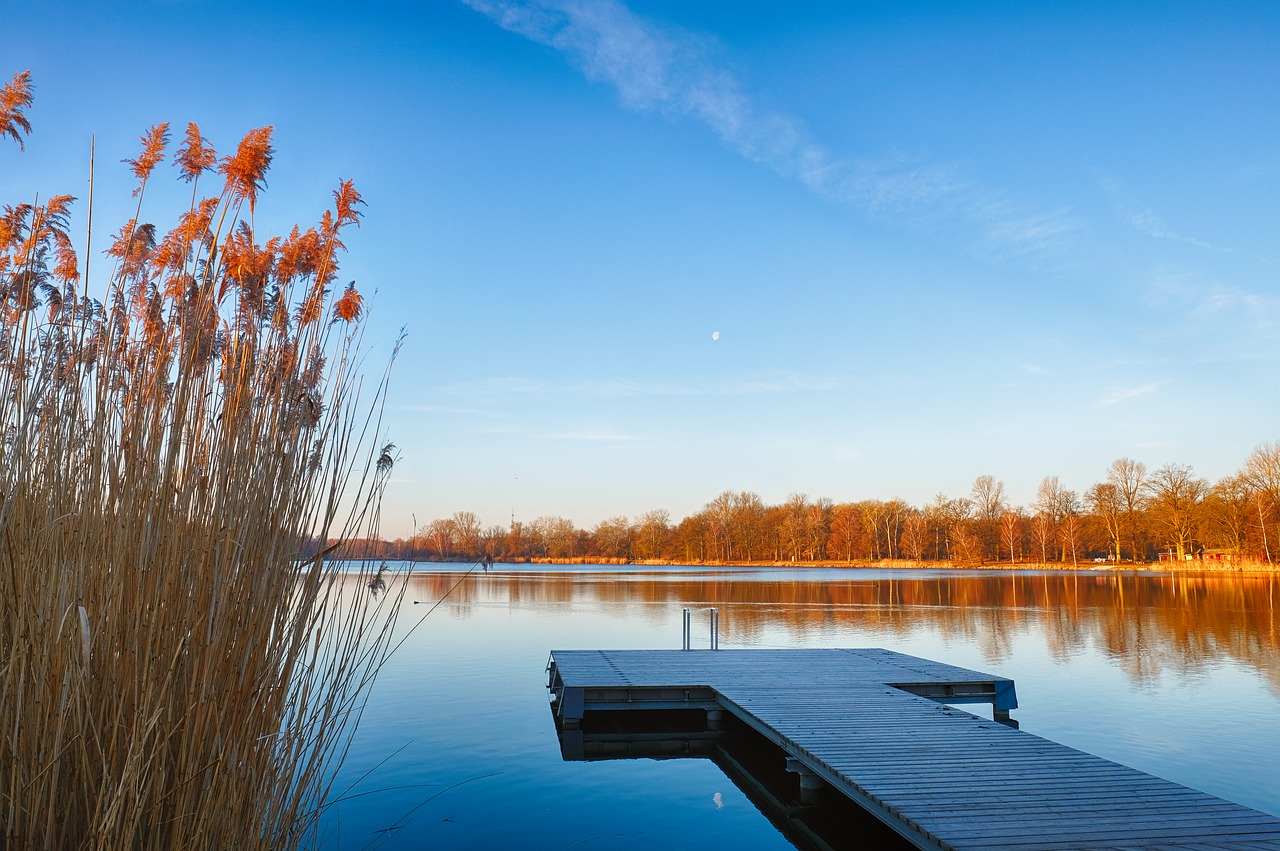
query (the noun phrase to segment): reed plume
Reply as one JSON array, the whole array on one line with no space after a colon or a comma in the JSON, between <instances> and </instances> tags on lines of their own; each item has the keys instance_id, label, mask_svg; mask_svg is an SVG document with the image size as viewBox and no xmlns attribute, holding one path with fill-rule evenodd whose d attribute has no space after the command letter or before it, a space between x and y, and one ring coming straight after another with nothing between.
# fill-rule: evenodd
<instances>
[{"instance_id":1,"label":"reed plume","mask_svg":"<svg viewBox=\"0 0 1280 851\"><path fill-rule=\"evenodd\" d=\"M33 95L30 82L30 70L16 73L11 81L0 89L0 138L7 136L19 144L20 148L25 149L24 135L30 135L31 126L23 110L33 105Z\"/></svg>"},{"instance_id":2,"label":"reed plume","mask_svg":"<svg viewBox=\"0 0 1280 851\"><path fill-rule=\"evenodd\" d=\"M70 196L4 207L0 215L0 756L0 847L55 849L294 848L315 840L318 821L379 663L384 659L400 595L370 590L380 573L347 581L322 566L331 542L376 528L377 501L391 468L376 445L385 374L370 403L359 398L362 300L354 286L332 293L342 230L357 222L358 193L344 181L319 226L258 242L239 209L256 205L271 158L270 127L252 131L219 168L225 180L220 194L193 201L167 233L137 217L123 225L108 252L116 265L97 298L82 279L69 230ZM0 133L22 142L31 90L25 72L0 93ZM174 159L182 178L194 182L217 158L194 124ZM167 124L148 130L138 159L128 161L141 191L164 153Z\"/></svg>"}]
</instances>

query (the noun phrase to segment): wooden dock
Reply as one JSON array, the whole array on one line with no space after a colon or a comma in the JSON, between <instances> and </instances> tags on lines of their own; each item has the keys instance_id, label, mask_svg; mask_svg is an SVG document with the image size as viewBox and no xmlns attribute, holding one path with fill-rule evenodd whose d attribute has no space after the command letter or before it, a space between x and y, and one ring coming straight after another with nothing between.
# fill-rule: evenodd
<instances>
[{"instance_id":1,"label":"wooden dock","mask_svg":"<svg viewBox=\"0 0 1280 851\"><path fill-rule=\"evenodd\" d=\"M924 849L1280 849L1280 819L1016 729L1007 714L1017 706L1013 681L882 649L787 650L554 651L548 669L553 712L561 729L574 730L590 712L702 709L710 730L718 727L723 713L729 713L782 750L804 790L825 784L855 802L914 845ZM946 704L991 703L995 722Z\"/></svg>"}]
</instances>

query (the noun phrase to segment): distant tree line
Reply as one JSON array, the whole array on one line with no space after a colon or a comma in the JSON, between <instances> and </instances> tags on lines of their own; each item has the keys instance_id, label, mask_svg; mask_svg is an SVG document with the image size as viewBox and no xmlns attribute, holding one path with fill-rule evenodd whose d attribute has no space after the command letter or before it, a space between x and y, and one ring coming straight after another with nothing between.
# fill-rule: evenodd
<instances>
[{"instance_id":1,"label":"distant tree line","mask_svg":"<svg viewBox=\"0 0 1280 851\"><path fill-rule=\"evenodd\" d=\"M674 523L666 509L651 510L633 519L615 516L583 530L564 517L545 517L503 526L484 526L476 514L464 510L421 526L409 539L358 542L349 556L461 561L491 558L496 561L554 560L661 561L680 563L872 563L891 559L969 565L988 564L1183 561L1195 559L1273 563L1280 538L1280 441L1255 448L1238 471L1211 485L1188 465L1168 464L1155 470L1126 457L1113 461L1102 480L1079 492L1066 488L1055 475L1044 478L1031 505L1015 506L1007 500L1003 483L988 475L978 476L966 496L950 497L940 493L926 505L915 506L899 499L843 502L794 494L781 504L768 505L756 493L724 491L694 514Z\"/></svg>"}]
</instances>

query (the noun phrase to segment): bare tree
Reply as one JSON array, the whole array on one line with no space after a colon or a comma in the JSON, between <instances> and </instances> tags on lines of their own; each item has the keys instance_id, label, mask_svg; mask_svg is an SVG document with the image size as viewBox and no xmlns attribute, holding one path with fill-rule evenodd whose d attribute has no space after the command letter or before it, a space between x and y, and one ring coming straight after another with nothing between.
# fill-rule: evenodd
<instances>
[{"instance_id":1,"label":"bare tree","mask_svg":"<svg viewBox=\"0 0 1280 851\"><path fill-rule=\"evenodd\" d=\"M1207 481L1194 475L1192 468L1186 465L1168 464L1152 473L1145 486L1150 501L1149 508L1155 521L1165 531L1169 545L1175 550L1177 561L1183 561L1193 538L1201 504L1208 490Z\"/></svg>"},{"instance_id":2,"label":"bare tree","mask_svg":"<svg viewBox=\"0 0 1280 851\"><path fill-rule=\"evenodd\" d=\"M1083 540L1083 526L1080 501L1073 490L1063 490L1060 496L1060 502L1061 514L1059 522L1059 539L1061 546L1063 562L1069 553L1073 566L1078 564L1078 559Z\"/></svg>"},{"instance_id":3,"label":"bare tree","mask_svg":"<svg viewBox=\"0 0 1280 851\"><path fill-rule=\"evenodd\" d=\"M546 555L552 558L569 558L575 555L578 538L577 531L572 521L561 517L544 517L535 521L542 529L545 543Z\"/></svg>"},{"instance_id":4,"label":"bare tree","mask_svg":"<svg viewBox=\"0 0 1280 851\"><path fill-rule=\"evenodd\" d=\"M466 511L454 512L451 519L453 523L456 536L456 546L459 553L472 558L479 553L482 526L478 517L474 512Z\"/></svg>"},{"instance_id":5,"label":"bare tree","mask_svg":"<svg viewBox=\"0 0 1280 851\"><path fill-rule=\"evenodd\" d=\"M708 539L713 558L723 562L731 562L734 552L733 523L734 493L727 489L708 503L704 510L708 520Z\"/></svg>"},{"instance_id":6,"label":"bare tree","mask_svg":"<svg viewBox=\"0 0 1280 851\"><path fill-rule=\"evenodd\" d=\"M855 551L860 557L865 555L867 538L860 509L856 504L848 503L834 506L831 512L831 535L828 547L830 554L840 556L847 562L853 562Z\"/></svg>"},{"instance_id":7,"label":"bare tree","mask_svg":"<svg viewBox=\"0 0 1280 851\"><path fill-rule=\"evenodd\" d=\"M932 522L935 534L935 550L936 558L941 559L944 550L947 558L955 558L952 549L952 532L955 527L970 520L973 512L973 502L966 498L950 499L942 493L938 493L926 512ZM945 550L940 545L945 544Z\"/></svg>"},{"instance_id":8,"label":"bare tree","mask_svg":"<svg viewBox=\"0 0 1280 851\"><path fill-rule=\"evenodd\" d=\"M901 555L899 545L903 520L909 514L911 509L903 500L896 498L884 503L884 514L882 519L888 557L892 559Z\"/></svg>"},{"instance_id":9,"label":"bare tree","mask_svg":"<svg viewBox=\"0 0 1280 851\"><path fill-rule=\"evenodd\" d=\"M671 533L670 514L666 509L656 509L643 513L636 523L636 551L639 558L654 559L661 557Z\"/></svg>"},{"instance_id":10,"label":"bare tree","mask_svg":"<svg viewBox=\"0 0 1280 851\"><path fill-rule=\"evenodd\" d=\"M821 497L806 509L804 521L805 551L810 561L826 559L826 549L830 534L830 520L832 505L831 499Z\"/></svg>"},{"instance_id":11,"label":"bare tree","mask_svg":"<svg viewBox=\"0 0 1280 851\"><path fill-rule=\"evenodd\" d=\"M530 555L531 540L528 527L522 522L513 520L505 538L505 551L508 557L522 558Z\"/></svg>"},{"instance_id":12,"label":"bare tree","mask_svg":"<svg viewBox=\"0 0 1280 851\"><path fill-rule=\"evenodd\" d=\"M1253 514L1256 493L1243 475L1235 475L1223 478L1210 489L1202 506L1205 533L1212 545L1230 550L1238 556L1243 554L1247 545L1248 533Z\"/></svg>"},{"instance_id":13,"label":"bare tree","mask_svg":"<svg viewBox=\"0 0 1280 851\"><path fill-rule=\"evenodd\" d=\"M592 532L595 553L606 558L630 560L633 535L633 527L625 516L617 516L601 521Z\"/></svg>"},{"instance_id":14,"label":"bare tree","mask_svg":"<svg viewBox=\"0 0 1280 851\"><path fill-rule=\"evenodd\" d=\"M998 560L999 540L998 520L1006 505L1004 483L997 481L990 475L981 475L974 481L971 491L976 516L979 522L980 535L985 552L993 554Z\"/></svg>"},{"instance_id":15,"label":"bare tree","mask_svg":"<svg viewBox=\"0 0 1280 851\"><path fill-rule=\"evenodd\" d=\"M809 541L809 511L811 504L806 494L792 493L784 506L786 512L782 532L788 556L792 562L798 561L805 552Z\"/></svg>"},{"instance_id":16,"label":"bare tree","mask_svg":"<svg viewBox=\"0 0 1280 851\"><path fill-rule=\"evenodd\" d=\"M1041 553L1041 563L1048 563L1048 553L1056 535L1056 524L1052 518L1039 510L1031 519L1030 527L1033 546Z\"/></svg>"},{"instance_id":17,"label":"bare tree","mask_svg":"<svg viewBox=\"0 0 1280 851\"><path fill-rule=\"evenodd\" d=\"M1263 552L1268 563L1272 562L1267 528L1269 520L1280 512L1280 441L1268 444L1264 443L1253 450L1243 466L1242 475L1249 483L1254 492L1254 506L1258 519L1262 541Z\"/></svg>"},{"instance_id":18,"label":"bare tree","mask_svg":"<svg viewBox=\"0 0 1280 851\"><path fill-rule=\"evenodd\" d=\"M923 561L924 555L930 546L929 526L922 512L912 510L904 520L901 541L902 550L911 559L917 562Z\"/></svg>"},{"instance_id":19,"label":"bare tree","mask_svg":"<svg viewBox=\"0 0 1280 851\"><path fill-rule=\"evenodd\" d=\"M1254 488L1263 492L1275 503L1280 503L1280 440L1269 444L1265 443L1255 448L1246 460L1242 473Z\"/></svg>"},{"instance_id":20,"label":"bare tree","mask_svg":"<svg viewBox=\"0 0 1280 851\"><path fill-rule=\"evenodd\" d=\"M749 561L761 559L767 550L765 523L766 507L758 494L748 491L741 491L732 497L731 512L732 537L736 544L739 559Z\"/></svg>"},{"instance_id":21,"label":"bare tree","mask_svg":"<svg viewBox=\"0 0 1280 851\"><path fill-rule=\"evenodd\" d=\"M1118 564L1122 558L1121 547L1124 514L1119 489L1112 481L1093 484L1085 494L1086 507L1103 523L1108 535L1115 560Z\"/></svg>"},{"instance_id":22,"label":"bare tree","mask_svg":"<svg viewBox=\"0 0 1280 851\"><path fill-rule=\"evenodd\" d=\"M682 520L671 532L670 547L677 558L682 558L686 563L693 564L706 562L706 528L707 520L704 512L700 512Z\"/></svg>"},{"instance_id":23,"label":"bare tree","mask_svg":"<svg viewBox=\"0 0 1280 851\"><path fill-rule=\"evenodd\" d=\"M435 519L427 526L425 536L429 545L436 553L439 558L446 559L453 555L457 534L456 526L452 519Z\"/></svg>"},{"instance_id":24,"label":"bare tree","mask_svg":"<svg viewBox=\"0 0 1280 851\"><path fill-rule=\"evenodd\" d=\"M1057 476L1046 476L1038 487L1036 505L1037 517L1043 517L1048 524L1048 540L1056 539L1060 546L1058 557L1065 562L1068 550L1068 539L1063 537L1062 523L1072 513L1079 514L1078 499L1074 491L1064 488L1061 484ZM1078 524L1073 524L1070 541L1077 542L1079 534ZM1042 546L1043 555L1047 555L1047 546ZM1040 543L1045 545L1045 539L1041 538Z\"/></svg>"},{"instance_id":25,"label":"bare tree","mask_svg":"<svg viewBox=\"0 0 1280 851\"><path fill-rule=\"evenodd\" d=\"M507 537L507 530L499 525L493 525L485 529L480 536L480 545L482 553L491 557L503 555L503 545Z\"/></svg>"},{"instance_id":26,"label":"bare tree","mask_svg":"<svg viewBox=\"0 0 1280 851\"><path fill-rule=\"evenodd\" d=\"M1146 466L1140 462L1127 458L1121 458L1112 462L1108 470L1107 481L1117 487L1117 497L1125 519L1125 529L1128 533L1131 545L1131 558L1135 561L1145 560L1146 554L1145 544L1140 549L1138 540L1139 530L1139 515L1142 510L1146 489Z\"/></svg>"},{"instance_id":27,"label":"bare tree","mask_svg":"<svg viewBox=\"0 0 1280 851\"><path fill-rule=\"evenodd\" d=\"M967 523L957 523L951 529L952 555L952 562L959 566L980 566L983 562L983 544Z\"/></svg>"},{"instance_id":28,"label":"bare tree","mask_svg":"<svg viewBox=\"0 0 1280 851\"><path fill-rule=\"evenodd\" d=\"M1002 545L1009 551L1011 564L1016 564L1018 554L1022 548L1024 517L1020 509L1007 509L1000 515L1000 532Z\"/></svg>"}]
</instances>

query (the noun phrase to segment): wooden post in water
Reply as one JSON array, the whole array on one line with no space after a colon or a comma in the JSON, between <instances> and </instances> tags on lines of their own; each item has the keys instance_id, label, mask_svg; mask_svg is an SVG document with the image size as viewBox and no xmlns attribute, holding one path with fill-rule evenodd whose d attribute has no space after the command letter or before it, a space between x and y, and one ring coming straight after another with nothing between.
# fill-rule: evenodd
<instances>
[{"instance_id":1,"label":"wooden post in water","mask_svg":"<svg viewBox=\"0 0 1280 851\"><path fill-rule=\"evenodd\" d=\"M790 773L798 774L801 803L806 804L816 803L819 791L823 785L823 780L799 760L793 757L788 757L786 763L786 770Z\"/></svg>"}]
</instances>

